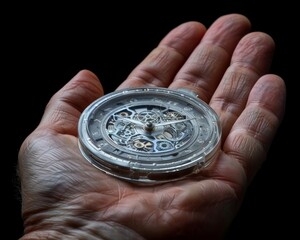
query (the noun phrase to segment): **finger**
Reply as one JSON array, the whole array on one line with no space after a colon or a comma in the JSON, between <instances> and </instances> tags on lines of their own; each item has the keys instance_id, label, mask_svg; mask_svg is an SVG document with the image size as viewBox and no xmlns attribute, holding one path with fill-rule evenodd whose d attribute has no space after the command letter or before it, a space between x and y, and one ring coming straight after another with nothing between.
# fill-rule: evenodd
<instances>
[{"instance_id":1,"label":"finger","mask_svg":"<svg viewBox=\"0 0 300 240\"><path fill-rule=\"evenodd\" d=\"M230 14L221 17L214 22L209 28L205 34L201 42L193 52L176 76L174 82L169 86L172 88L187 88L198 94L201 99L207 102L209 101L218 84L230 62L232 53L237 44L240 40L250 29L250 21L245 17L238 14Z\"/></svg>"},{"instance_id":2,"label":"finger","mask_svg":"<svg viewBox=\"0 0 300 240\"><path fill-rule=\"evenodd\" d=\"M152 86L167 87L190 54L200 41L206 30L202 24L197 22L188 22L180 25L171 31L166 35L155 49L134 69L128 77L118 88L146 86Z\"/></svg>"},{"instance_id":3,"label":"finger","mask_svg":"<svg viewBox=\"0 0 300 240\"><path fill-rule=\"evenodd\" d=\"M44 127L51 128L57 132L70 134L77 135L77 123L80 115L84 108L94 100L102 95L103 95L103 89L97 76L91 72L87 70L82 70L76 75L60 90L52 97L47 105L41 122L39 128Z\"/></svg>"},{"instance_id":4,"label":"finger","mask_svg":"<svg viewBox=\"0 0 300 240\"><path fill-rule=\"evenodd\" d=\"M251 90L256 81L264 74L267 73L271 64L275 45L273 39L267 34L258 32L254 32L247 35L240 41L235 50L232 57L231 64L224 75L210 102L211 107L216 111L220 118L223 131L223 136L227 135L232 125L244 108Z\"/></svg>"},{"instance_id":5,"label":"finger","mask_svg":"<svg viewBox=\"0 0 300 240\"><path fill-rule=\"evenodd\" d=\"M284 115L286 94L285 85L282 79L275 75L266 75L257 81L250 93L245 110L241 114L232 128L224 143L223 151L242 165L245 171L249 183L250 182L265 158L271 143Z\"/></svg>"}]
</instances>

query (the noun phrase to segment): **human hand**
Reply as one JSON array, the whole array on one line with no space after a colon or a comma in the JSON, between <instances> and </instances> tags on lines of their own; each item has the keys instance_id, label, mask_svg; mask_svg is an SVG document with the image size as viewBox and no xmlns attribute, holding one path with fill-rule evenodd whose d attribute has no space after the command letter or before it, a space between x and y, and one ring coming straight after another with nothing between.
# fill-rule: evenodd
<instances>
[{"instance_id":1,"label":"human hand","mask_svg":"<svg viewBox=\"0 0 300 240\"><path fill-rule=\"evenodd\" d=\"M250 22L243 16L234 14L219 17L207 30L201 23L187 22L172 30L159 44L132 72L118 88L152 86L175 88L190 88L195 92L216 111L220 118L222 129L222 138L221 151L216 160L208 168L201 171L201 179L193 178L152 186L138 186L107 175L95 168L84 159L78 148L77 125L81 113L87 105L104 93L100 82L94 74L86 70L80 72L50 99L39 125L26 139L22 145L19 154L19 170L22 194L22 212L24 220L25 233L22 239L179 239L219 239L223 237L242 203L245 191L266 157L267 153L284 113L285 99L285 86L283 80L277 75L267 74L271 64L274 45L272 38L265 33L257 32L250 32Z\"/></svg>"}]
</instances>

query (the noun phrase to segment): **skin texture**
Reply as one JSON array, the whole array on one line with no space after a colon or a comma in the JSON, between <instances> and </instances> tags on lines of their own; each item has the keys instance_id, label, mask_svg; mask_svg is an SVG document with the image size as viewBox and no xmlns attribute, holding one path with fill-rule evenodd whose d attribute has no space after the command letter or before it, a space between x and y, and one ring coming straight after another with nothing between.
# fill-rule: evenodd
<instances>
[{"instance_id":1,"label":"skin texture","mask_svg":"<svg viewBox=\"0 0 300 240\"><path fill-rule=\"evenodd\" d=\"M128 77L118 88L148 86L168 87L173 89L188 88L195 92L216 111L220 118L223 132L221 150L216 160L196 177L155 186L137 186L106 175L88 163L81 155L78 147L77 124L81 113L87 105L104 94L100 81L94 73L83 69L50 99L40 123L37 127L24 141L19 152L19 174L21 182L22 204L22 212L24 220L24 234L21 239L200 239L222 239L242 203L246 189L264 161L270 145L281 122L284 113L286 93L284 81L279 76L268 73L275 46L273 39L265 33L250 31L251 25L248 19L239 14L230 14L219 17L208 29L198 22L186 22L169 32L152 52L130 73Z\"/></svg>"}]
</instances>

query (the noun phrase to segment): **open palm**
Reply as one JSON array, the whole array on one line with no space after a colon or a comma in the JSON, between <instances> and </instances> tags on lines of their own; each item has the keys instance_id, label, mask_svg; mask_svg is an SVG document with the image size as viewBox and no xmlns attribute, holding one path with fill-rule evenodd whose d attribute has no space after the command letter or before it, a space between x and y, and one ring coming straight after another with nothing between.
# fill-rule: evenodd
<instances>
[{"instance_id":1,"label":"open palm","mask_svg":"<svg viewBox=\"0 0 300 240\"><path fill-rule=\"evenodd\" d=\"M271 64L274 45L272 38L265 33L257 32L250 32L250 22L243 15L231 14L220 17L207 30L201 23L195 22L184 23L171 31L159 44L131 73L118 88L149 86L192 89L217 112L220 118L223 136L220 154L211 166L201 172L199 176L179 181L152 186L139 186L117 179L105 174L94 167L83 158L78 148L77 127L79 116L87 105L104 94L100 81L93 73L83 69L50 99L40 124L27 138L22 145L19 155L19 168L22 191L22 208L25 226L24 240L29 236L67 239L221 239L238 211L247 187L265 159L270 145L284 113L285 97L285 88L283 80L278 76L267 73Z\"/></svg>"}]
</instances>

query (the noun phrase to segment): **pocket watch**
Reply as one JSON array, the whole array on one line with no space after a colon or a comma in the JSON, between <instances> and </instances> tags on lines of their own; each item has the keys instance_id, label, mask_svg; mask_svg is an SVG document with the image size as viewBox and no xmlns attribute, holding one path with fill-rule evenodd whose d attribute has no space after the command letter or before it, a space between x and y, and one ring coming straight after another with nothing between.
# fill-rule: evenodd
<instances>
[{"instance_id":1,"label":"pocket watch","mask_svg":"<svg viewBox=\"0 0 300 240\"><path fill-rule=\"evenodd\" d=\"M114 91L101 97L90 104L81 114L78 125L79 148L83 156L93 165L100 170L115 177L132 182L151 184L166 182L182 179L197 173L203 168L209 165L215 157L220 145L221 133L219 118L211 107L188 90L176 90L160 87L140 87Z\"/></svg>"}]
</instances>

